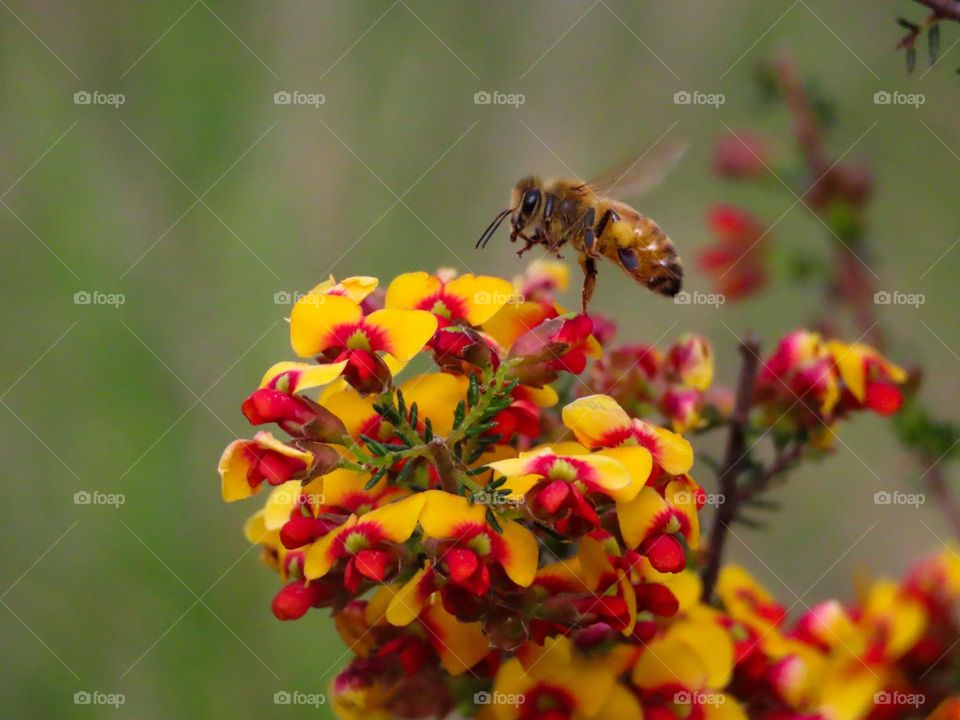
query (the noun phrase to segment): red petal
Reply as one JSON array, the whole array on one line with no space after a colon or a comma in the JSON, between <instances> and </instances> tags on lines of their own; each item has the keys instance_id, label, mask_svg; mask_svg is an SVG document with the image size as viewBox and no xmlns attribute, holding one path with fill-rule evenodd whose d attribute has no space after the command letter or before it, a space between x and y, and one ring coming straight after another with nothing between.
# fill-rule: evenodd
<instances>
[{"instance_id":1,"label":"red petal","mask_svg":"<svg viewBox=\"0 0 960 720\"><path fill-rule=\"evenodd\" d=\"M677 573L684 569L686 562L685 554L682 545L671 535L656 535L645 541L640 548L641 553L645 555L655 569L661 572Z\"/></svg>"},{"instance_id":2,"label":"red petal","mask_svg":"<svg viewBox=\"0 0 960 720\"><path fill-rule=\"evenodd\" d=\"M675 615L679 609L679 604L677 599L671 591L666 586L656 583L643 583L635 586L637 604L638 608L647 610L656 615L667 617Z\"/></svg>"},{"instance_id":3,"label":"red petal","mask_svg":"<svg viewBox=\"0 0 960 720\"><path fill-rule=\"evenodd\" d=\"M302 617L318 597L318 585L314 584L307 586L303 580L297 580L283 587L275 596L272 602L272 611L279 620L293 620Z\"/></svg>"},{"instance_id":4,"label":"red petal","mask_svg":"<svg viewBox=\"0 0 960 720\"><path fill-rule=\"evenodd\" d=\"M389 565L393 559L393 553L381 550L362 550L355 555L354 560L355 566L357 571L366 577L377 582L381 582L385 578L387 571Z\"/></svg>"},{"instance_id":5,"label":"red petal","mask_svg":"<svg viewBox=\"0 0 960 720\"><path fill-rule=\"evenodd\" d=\"M469 579L477 569L479 562L477 555L471 550L464 548L455 547L448 551L444 556L444 560L450 573L451 577L455 582L462 583Z\"/></svg>"},{"instance_id":6,"label":"red petal","mask_svg":"<svg viewBox=\"0 0 960 720\"><path fill-rule=\"evenodd\" d=\"M283 545L290 550L304 546L329 532L336 525L327 521L316 518L300 515L296 515L286 522L281 529L280 538Z\"/></svg>"},{"instance_id":7,"label":"red petal","mask_svg":"<svg viewBox=\"0 0 960 720\"><path fill-rule=\"evenodd\" d=\"M549 513L554 515L570 495L570 487L567 482L561 480L557 480L549 483L544 486L536 493L535 500L536 504L545 509Z\"/></svg>"},{"instance_id":8,"label":"red petal","mask_svg":"<svg viewBox=\"0 0 960 720\"><path fill-rule=\"evenodd\" d=\"M885 416L891 415L897 412L901 409L903 402L903 398L899 389L895 386L880 382L873 382L867 384L865 402L866 406L870 408L879 414Z\"/></svg>"}]
</instances>

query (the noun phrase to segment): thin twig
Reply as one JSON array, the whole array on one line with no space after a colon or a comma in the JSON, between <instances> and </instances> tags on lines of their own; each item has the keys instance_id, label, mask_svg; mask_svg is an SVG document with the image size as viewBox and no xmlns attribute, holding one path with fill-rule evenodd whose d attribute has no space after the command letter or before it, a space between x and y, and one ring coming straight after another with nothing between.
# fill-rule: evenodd
<instances>
[{"instance_id":1,"label":"thin twig","mask_svg":"<svg viewBox=\"0 0 960 720\"><path fill-rule=\"evenodd\" d=\"M935 502L947 521L955 537L960 541L960 507L954 494L948 485L940 466L935 464L930 467L925 476L926 483L931 494L934 498Z\"/></svg>"},{"instance_id":2,"label":"thin twig","mask_svg":"<svg viewBox=\"0 0 960 720\"><path fill-rule=\"evenodd\" d=\"M722 469L718 478L724 501L718 507L711 530L708 547L708 559L703 575L703 598L705 602L710 602L719 572L729 527L736 519L740 506L737 480L746 464L746 457L749 453L746 444L746 434L759 362L760 342L753 334L749 334L740 344L742 363L737 387L735 407L731 419Z\"/></svg>"},{"instance_id":3,"label":"thin twig","mask_svg":"<svg viewBox=\"0 0 960 720\"><path fill-rule=\"evenodd\" d=\"M941 17L960 22L960 1L956 0L913 0L916 2L929 8L937 15Z\"/></svg>"}]
</instances>

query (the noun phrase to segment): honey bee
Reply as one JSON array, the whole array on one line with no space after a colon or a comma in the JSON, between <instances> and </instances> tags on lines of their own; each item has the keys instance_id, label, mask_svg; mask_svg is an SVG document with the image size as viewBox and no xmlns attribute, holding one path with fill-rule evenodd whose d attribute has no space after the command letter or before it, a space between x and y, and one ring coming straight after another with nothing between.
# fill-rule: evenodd
<instances>
[{"instance_id":1,"label":"honey bee","mask_svg":"<svg viewBox=\"0 0 960 720\"><path fill-rule=\"evenodd\" d=\"M479 238L475 248L484 248L506 217L510 217L510 241L522 239L526 245L516 253L521 257L535 246L543 245L549 253L561 258L560 249L569 242L578 254L584 277L582 293L582 309L585 314L597 280L597 261L603 256L614 262L636 281L657 293L671 297L681 291L683 268L672 241L656 222L624 202L610 198L611 193L633 195L657 184L686 148L680 144L667 144L647 160L646 154L627 165L626 169L614 169L589 182L555 177L544 181L533 175L522 178L512 190L509 207L498 214Z\"/></svg>"}]
</instances>

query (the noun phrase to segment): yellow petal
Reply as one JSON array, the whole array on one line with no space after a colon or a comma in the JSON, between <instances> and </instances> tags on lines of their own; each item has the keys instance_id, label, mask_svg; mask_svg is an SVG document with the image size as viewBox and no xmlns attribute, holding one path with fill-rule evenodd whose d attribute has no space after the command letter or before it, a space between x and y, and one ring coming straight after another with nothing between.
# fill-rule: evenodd
<instances>
[{"instance_id":1,"label":"yellow petal","mask_svg":"<svg viewBox=\"0 0 960 720\"><path fill-rule=\"evenodd\" d=\"M370 627L381 624L386 620L389 606L399 589L399 585L380 585L374 591L369 601L364 609L364 621Z\"/></svg>"},{"instance_id":2,"label":"yellow petal","mask_svg":"<svg viewBox=\"0 0 960 720\"><path fill-rule=\"evenodd\" d=\"M688 525L683 534L689 547L695 550L699 547L700 530L699 517L697 508L695 491L690 483L679 479L669 482L665 489L665 497L672 506L682 512L687 517Z\"/></svg>"},{"instance_id":3,"label":"yellow petal","mask_svg":"<svg viewBox=\"0 0 960 720\"><path fill-rule=\"evenodd\" d=\"M692 447L688 441L680 435L669 430L644 423L641 424L653 432L656 437L658 452L656 454L657 460L664 470L673 475L680 475L688 472L693 464L693 452Z\"/></svg>"},{"instance_id":4,"label":"yellow petal","mask_svg":"<svg viewBox=\"0 0 960 720\"><path fill-rule=\"evenodd\" d=\"M429 417L435 435L447 436L452 430L454 410L459 402L465 398L469 383L466 377L447 373L427 373L409 379L400 386L408 408L417 403L420 422Z\"/></svg>"},{"instance_id":5,"label":"yellow petal","mask_svg":"<svg viewBox=\"0 0 960 720\"><path fill-rule=\"evenodd\" d=\"M683 621L676 623L669 631L672 636L680 639L693 649L706 673L706 686L717 688L725 687L731 678L734 660L734 645L727 631L710 617L703 617L695 622Z\"/></svg>"},{"instance_id":6,"label":"yellow petal","mask_svg":"<svg viewBox=\"0 0 960 720\"><path fill-rule=\"evenodd\" d=\"M374 397L363 397L354 389L348 386L340 391L322 397L321 404L343 422L348 434L354 437L366 430L365 426L378 416L373 409Z\"/></svg>"},{"instance_id":7,"label":"yellow petal","mask_svg":"<svg viewBox=\"0 0 960 720\"><path fill-rule=\"evenodd\" d=\"M628 548L635 549L647 536L655 525L655 519L661 513L669 510L669 505L657 491L648 487L643 487L633 501L617 503L617 512L619 524L624 541Z\"/></svg>"},{"instance_id":8,"label":"yellow petal","mask_svg":"<svg viewBox=\"0 0 960 720\"><path fill-rule=\"evenodd\" d=\"M267 530L278 530L288 521L302 490L301 482L297 480L292 480L275 487L271 491L264 508L264 522Z\"/></svg>"},{"instance_id":9,"label":"yellow petal","mask_svg":"<svg viewBox=\"0 0 960 720\"><path fill-rule=\"evenodd\" d=\"M829 341L828 347L833 355L843 382L858 401L863 402L866 396L866 382L864 358L859 345L847 345L838 341Z\"/></svg>"},{"instance_id":10,"label":"yellow petal","mask_svg":"<svg viewBox=\"0 0 960 720\"><path fill-rule=\"evenodd\" d=\"M444 294L449 294L459 298L463 301L466 312L466 320L472 325L479 325L484 323L492 317L507 303L514 299L514 292L512 284L504 279L491 276L476 276L472 274L464 274L447 283L444 289Z\"/></svg>"},{"instance_id":11,"label":"yellow petal","mask_svg":"<svg viewBox=\"0 0 960 720\"><path fill-rule=\"evenodd\" d=\"M432 337L437 329L437 319L431 312L418 310L381 309L374 312L365 318L364 324L379 330L384 334L386 341L386 351L396 359L403 362L408 361L419 352Z\"/></svg>"},{"instance_id":12,"label":"yellow petal","mask_svg":"<svg viewBox=\"0 0 960 720\"><path fill-rule=\"evenodd\" d=\"M539 557L537 540L530 531L515 521L501 519L500 522L503 532L500 536L504 546L505 552L500 561L508 577L521 587L528 587L533 581L536 575Z\"/></svg>"},{"instance_id":13,"label":"yellow petal","mask_svg":"<svg viewBox=\"0 0 960 720\"><path fill-rule=\"evenodd\" d=\"M308 580L312 580L324 576L332 567L336 560L332 552L335 542L340 535L358 524L356 515L351 515L345 523L312 543L305 553L304 575Z\"/></svg>"},{"instance_id":14,"label":"yellow petal","mask_svg":"<svg viewBox=\"0 0 960 720\"><path fill-rule=\"evenodd\" d=\"M328 364L322 364L284 361L274 364L264 375L260 383L259 388L271 386L285 392L292 393L326 385L337 379L346 365L346 361ZM288 373L288 377L275 382L279 377Z\"/></svg>"},{"instance_id":15,"label":"yellow petal","mask_svg":"<svg viewBox=\"0 0 960 720\"><path fill-rule=\"evenodd\" d=\"M592 720L642 720L643 714L640 704L635 695L619 683L615 683L607 694L602 706Z\"/></svg>"},{"instance_id":16,"label":"yellow petal","mask_svg":"<svg viewBox=\"0 0 960 720\"><path fill-rule=\"evenodd\" d=\"M696 689L704 688L706 681L706 673L696 653L681 639L668 632L667 635L653 639L645 647L633 668L632 683L639 688L653 690L665 685L679 685L685 688Z\"/></svg>"},{"instance_id":17,"label":"yellow petal","mask_svg":"<svg viewBox=\"0 0 960 720\"><path fill-rule=\"evenodd\" d=\"M614 571L613 566L602 544L594 538L586 536L579 541L578 556L583 581L592 592L600 591L600 580Z\"/></svg>"},{"instance_id":18,"label":"yellow petal","mask_svg":"<svg viewBox=\"0 0 960 720\"><path fill-rule=\"evenodd\" d=\"M508 303L483 324L483 331L488 335L503 349L509 349L519 337L536 327L549 315L543 304L536 302L525 302L523 303Z\"/></svg>"},{"instance_id":19,"label":"yellow petal","mask_svg":"<svg viewBox=\"0 0 960 720\"><path fill-rule=\"evenodd\" d=\"M493 690L500 698L524 698L528 692L537 682L532 674L527 673L517 658L511 657L503 662L498 671L493 686ZM497 702L484 707L491 707L496 720L514 720L518 717L522 703Z\"/></svg>"},{"instance_id":20,"label":"yellow petal","mask_svg":"<svg viewBox=\"0 0 960 720\"><path fill-rule=\"evenodd\" d=\"M341 325L359 323L363 314L360 305L344 296L308 294L297 301L292 310L290 320L290 330L291 344L294 351L299 357L314 357L335 344L335 339L331 334L334 329Z\"/></svg>"},{"instance_id":21,"label":"yellow petal","mask_svg":"<svg viewBox=\"0 0 960 720\"><path fill-rule=\"evenodd\" d=\"M610 432L629 428L632 420L612 397L598 394L579 398L563 408L562 417L564 424L573 431L579 442L591 448L600 446Z\"/></svg>"},{"instance_id":22,"label":"yellow petal","mask_svg":"<svg viewBox=\"0 0 960 720\"><path fill-rule=\"evenodd\" d=\"M439 292L442 287L442 282L436 277L422 271L402 274L396 277L388 287L385 299L385 307L391 309L417 309L422 301Z\"/></svg>"},{"instance_id":23,"label":"yellow petal","mask_svg":"<svg viewBox=\"0 0 960 720\"><path fill-rule=\"evenodd\" d=\"M734 696L724 693L717 693L711 698L712 702L702 706L704 711L705 720L748 720L749 717L741 704Z\"/></svg>"},{"instance_id":24,"label":"yellow petal","mask_svg":"<svg viewBox=\"0 0 960 720\"><path fill-rule=\"evenodd\" d=\"M323 477L323 487L322 492L324 504L334 506L347 507L359 496L374 496L383 490L389 480L385 477L369 490L365 490L365 486L371 477L369 473L360 473L345 469L337 469Z\"/></svg>"},{"instance_id":25,"label":"yellow petal","mask_svg":"<svg viewBox=\"0 0 960 720\"><path fill-rule=\"evenodd\" d=\"M363 515L360 519L360 524L375 524L384 538L396 543L405 542L412 534L416 527L426 499L423 493L418 493L402 499L385 505Z\"/></svg>"},{"instance_id":26,"label":"yellow petal","mask_svg":"<svg viewBox=\"0 0 960 720\"><path fill-rule=\"evenodd\" d=\"M424 577L431 567L428 562L425 567L417 572L393 596L386 611L386 617L389 623L395 626L405 626L417 619L430 600L429 594L424 594L421 584Z\"/></svg>"},{"instance_id":27,"label":"yellow petal","mask_svg":"<svg viewBox=\"0 0 960 720\"><path fill-rule=\"evenodd\" d=\"M559 396L552 386L547 385L540 388L536 388L527 386L523 386L531 401L540 408L553 407L559 400Z\"/></svg>"},{"instance_id":28,"label":"yellow petal","mask_svg":"<svg viewBox=\"0 0 960 720\"><path fill-rule=\"evenodd\" d=\"M321 282L311 290L309 294L322 295L342 295L357 303L361 303L367 296L375 290L379 283L377 278L366 276L356 276L343 279L338 283L331 274L328 280Z\"/></svg>"},{"instance_id":29,"label":"yellow petal","mask_svg":"<svg viewBox=\"0 0 960 720\"><path fill-rule=\"evenodd\" d=\"M259 544L268 532L265 525L264 514L264 510L260 509L248 518L244 525L244 534L247 540L252 544Z\"/></svg>"},{"instance_id":30,"label":"yellow petal","mask_svg":"<svg viewBox=\"0 0 960 720\"><path fill-rule=\"evenodd\" d=\"M425 498L425 504L420 515L420 524L426 536L439 539L453 537L459 526L470 524L485 526L485 507L481 505L469 505L466 498L461 496L456 496L440 490L430 490L419 494Z\"/></svg>"},{"instance_id":31,"label":"yellow petal","mask_svg":"<svg viewBox=\"0 0 960 720\"><path fill-rule=\"evenodd\" d=\"M653 464L653 460L649 450L640 446L619 446L621 447L602 449L598 454L618 460L629 471L631 478L631 483L614 499L626 501L632 500L649 479Z\"/></svg>"},{"instance_id":32,"label":"yellow petal","mask_svg":"<svg viewBox=\"0 0 960 720\"><path fill-rule=\"evenodd\" d=\"M225 502L232 502L250 497L260 491L260 485L252 489L247 479L247 474L252 462L245 449L250 441L244 440L235 440L228 445L223 452L218 464L218 469L221 479L221 485L222 497Z\"/></svg>"},{"instance_id":33,"label":"yellow petal","mask_svg":"<svg viewBox=\"0 0 960 720\"><path fill-rule=\"evenodd\" d=\"M455 676L463 673L480 661L488 654L490 648L480 622L462 623L444 609L440 602L430 606L425 612L422 618L424 625L428 629L427 636L439 654L442 665L448 673Z\"/></svg>"}]
</instances>

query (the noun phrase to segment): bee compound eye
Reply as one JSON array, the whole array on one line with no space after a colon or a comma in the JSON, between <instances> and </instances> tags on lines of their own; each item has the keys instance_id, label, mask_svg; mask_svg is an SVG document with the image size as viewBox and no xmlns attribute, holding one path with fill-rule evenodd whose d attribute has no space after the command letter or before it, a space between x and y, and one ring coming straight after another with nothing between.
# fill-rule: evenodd
<instances>
[{"instance_id":1,"label":"bee compound eye","mask_svg":"<svg viewBox=\"0 0 960 720\"><path fill-rule=\"evenodd\" d=\"M541 194L538 189L531 189L524 194L523 203L523 209L528 212L532 212L536 207L539 202Z\"/></svg>"}]
</instances>

